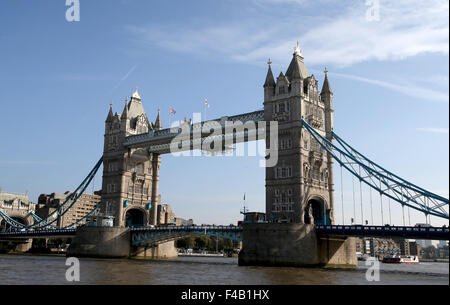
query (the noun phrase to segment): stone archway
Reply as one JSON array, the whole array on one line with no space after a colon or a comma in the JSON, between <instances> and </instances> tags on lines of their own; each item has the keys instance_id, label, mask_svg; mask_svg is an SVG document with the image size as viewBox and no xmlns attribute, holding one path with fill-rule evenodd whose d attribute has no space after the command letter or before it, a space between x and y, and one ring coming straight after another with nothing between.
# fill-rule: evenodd
<instances>
[{"instance_id":1,"label":"stone archway","mask_svg":"<svg viewBox=\"0 0 450 305\"><path fill-rule=\"evenodd\" d=\"M31 224L31 223L28 218L29 217L24 218L20 216L12 216L11 219L20 223L27 226ZM0 232L3 232L8 230L11 226L2 218L0 218Z\"/></svg>"},{"instance_id":2,"label":"stone archway","mask_svg":"<svg viewBox=\"0 0 450 305\"><path fill-rule=\"evenodd\" d=\"M314 224L319 225L330 224L330 218L329 211L327 208L326 202L320 197L314 197L310 199L309 198L304 215L306 216L304 220L306 224Z\"/></svg>"},{"instance_id":3,"label":"stone archway","mask_svg":"<svg viewBox=\"0 0 450 305\"><path fill-rule=\"evenodd\" d=\"M146 213L140 209L135 208L131 208L125 212L125 226L128 227L141 227L146 225Z\"/></svg>"}]
</instances>

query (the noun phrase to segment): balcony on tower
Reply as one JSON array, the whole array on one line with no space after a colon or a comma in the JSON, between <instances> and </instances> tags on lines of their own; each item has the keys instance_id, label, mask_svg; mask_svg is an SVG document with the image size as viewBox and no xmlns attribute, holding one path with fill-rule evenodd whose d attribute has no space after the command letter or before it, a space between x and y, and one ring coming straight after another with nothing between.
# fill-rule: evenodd
<instances>
[{"instance_id":1,"label":"balcony on tower","mask_svg":"<svg viewBox=\"0 0 450 305\"><path fill-rule=\"evenodd\" d=\"M319 128L321 127L323 123L323 119L320 115L313 113L314 114L309 114L306 119L307 119L307 121L311 126L315 128Z\"/></svg>"}]
</instances>

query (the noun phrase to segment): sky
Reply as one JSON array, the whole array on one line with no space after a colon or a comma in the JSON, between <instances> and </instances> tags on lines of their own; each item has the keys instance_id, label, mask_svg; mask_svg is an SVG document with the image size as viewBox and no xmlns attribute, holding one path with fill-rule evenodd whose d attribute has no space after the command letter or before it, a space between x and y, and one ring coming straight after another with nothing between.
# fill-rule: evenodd
<instances>
[{"instance_id":1,"label":"sky","mask_svg":"<svg viewBox=\"0 0 450 305\"><path fill-rule=\"evenodd\" d=\"M39 194L74 190L102 155L104 124L111 102L115 111L122 111L125 99L138 87L149 119L154 120L160 106L163 125L203 111L204 99L209 101L208 118L243 113L262 109L264 84L269 56L275 76L288 67L295 46L298 40L308 68L322 84L326 66L334 96L334 131L352 145L375 161L409 181L449 198L449 0L382 0L368 5L365 0L226 0L216 1L80 0L80 21L66 21L66 0L31 1L25 0L2 0L0 6L0 187L3 192L28 193L31 201L37 201ZM193 218L196 223L234 224L239 219L245 193L247 207L253 211L265 211L265 175L257 157L176 157L163 155L160 176L160 191L163 202L171 205L178 217ZM357 209L353 212L352 177L343 174L344 203L340 201L341 195L336 191L336 222L342 223L342 204L346 224L355 213L361 222L359 185L355 185ZM392 202L392 224L402 224L401 208ZM370 213L368 189L363 188L365 219ZM379 199L373 198L374 219L381 223ZM411 223L425 222L424 216L411 212ZM89 191L100 188L101 174L97 176ZM336 189L340 189L340 178L336 167ZM379 3L378 14L366 16L375 9L374 4ZM443 225L444 220L432 219L434 225ZM384 209L386 223L388 204L385 200ZM170 115L169 107L176 109L176 115Z\"/></svg>"}]
</instances>

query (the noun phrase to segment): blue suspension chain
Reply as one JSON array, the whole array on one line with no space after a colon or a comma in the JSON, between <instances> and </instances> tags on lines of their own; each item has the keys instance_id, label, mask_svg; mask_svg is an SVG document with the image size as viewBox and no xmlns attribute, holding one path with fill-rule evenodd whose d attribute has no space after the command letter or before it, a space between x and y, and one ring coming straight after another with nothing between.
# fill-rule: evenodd
<instances>
[{"instance_id":1,"label":"blue suspension chain","mask_svg":"<svg viewBox=\"0 0 450 305\"><path fill-rule=\"evenodd\" d=\"M322 147L324 149L336 160L340 162L339 158L335 154L333 150L340 152L347 158L351 159L357 164L363 167L368 173L370 175L374 177L388 187L388 189L383 190L380 182L380 187L373 185L374 182L371 178L371 182L364 180L362 181L380 192L387 197L391 199L428 215L434 215L443 218L448 219L448 213L431 208L416 200L417 196L411 195L408 191L408 196L406 196L407 202L402 202L399 197L401 193L397 188L392 188L393 194L387 192L391 187L388 182L394 183L395 186L399 186L410 190L417 193L426 198L430 197L431 198L442 201L444 205L449 203L447 199L427 191L423 191L419 188L409 183L405 184L403 179L400 181L393 178L388 175L394 175L383 169L380 168L381 172L367 166L354 157L344 152L338 147L323 137L306 122L302 120L303 125L307 130ZM362 179L356 172L348 167L345 163L341 163L344 167L354 175ZM368 159L359 154L363 158ZM347 151L349 150L344 147Z\"/></svg>"}]
</instances>

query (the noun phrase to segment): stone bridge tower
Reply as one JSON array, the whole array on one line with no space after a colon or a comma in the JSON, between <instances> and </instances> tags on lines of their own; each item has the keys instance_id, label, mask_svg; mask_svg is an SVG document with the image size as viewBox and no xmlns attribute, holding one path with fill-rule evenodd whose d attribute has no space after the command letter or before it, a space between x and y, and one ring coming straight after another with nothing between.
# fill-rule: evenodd
<instances>
[{"instance_id":1,"label":"stone bridge tower","mask_svg":"<svg viewBox=\"0 0 450 305\"><path fill-rule=\"evenodd\" d=\"M265 122L278 121L278 139L279 143L278 164L274 167L266 167L266 212L269 220L274 222L311 223L321 224L334 222L333 212L334 206L333 164L332 160L302 125L302 118L323 135L332 141L333 117L333 94L330 88L326 69L324 83L320 93L317 79L307 71L302 53L297 44L292 60L285 74L281 72L275 82L269 60L269 67L264 87L264 102ZM271 142L266 138L266 144Z\"/></svg>"},{"instance_id":2,"label":"stone bridge tower","mask_svg":"<svg viewBox=\"0 0 450 305\"><path fill-rule=\"evenodd\" d=\"M139 226L156 225L157 206L160 200L158 193L159 171L161 159L160 155L150 153L145 149L128 149L123 146L124 141L127 136L146 133L150 130L158 130L162 128L159 112L155 123L150 123L142 105L141 97L136 89L132 96L130 101L126 100L122 114L113 114L112 105L105 123L103 162L102 207L102 212L108 215L114 216L114 226Z\"/></svg>"}]
</instances>

